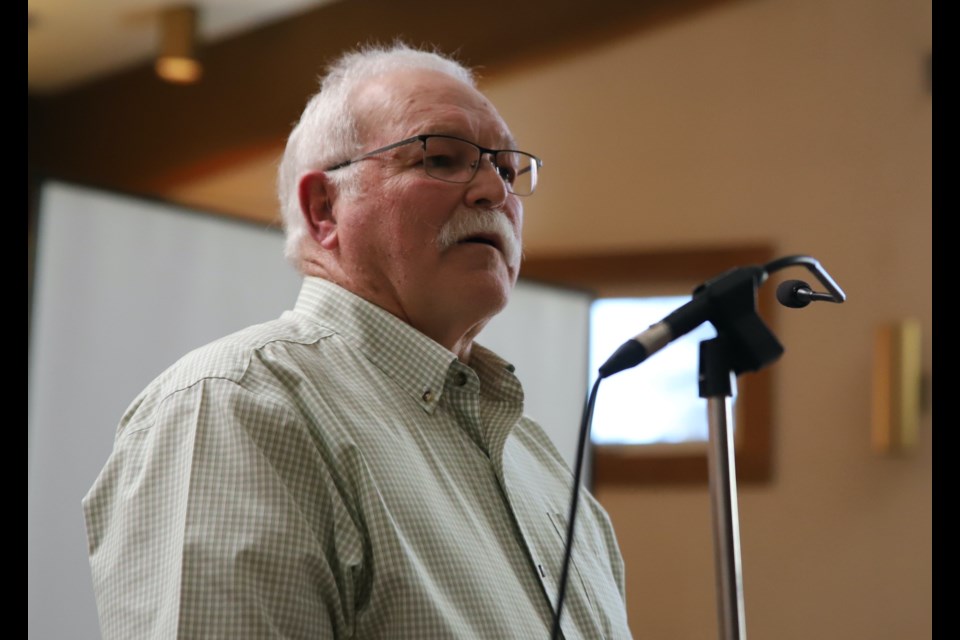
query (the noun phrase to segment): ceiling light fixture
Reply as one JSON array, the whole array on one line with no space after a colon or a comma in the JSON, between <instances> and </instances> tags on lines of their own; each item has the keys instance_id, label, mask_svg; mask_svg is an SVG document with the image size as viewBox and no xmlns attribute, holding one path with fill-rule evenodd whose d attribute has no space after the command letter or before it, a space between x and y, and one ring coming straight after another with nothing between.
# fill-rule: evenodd
<instances>
[{"instance_id":1,"label":"ceiling light fixture","mask_svg":"<svg viewBox=\"0 0 960 640\"><path fill-rule=\"evenodd\" d=\"M160 52L155 64L156 73L166 81L178 84L190 84L198 81L202 74L202 66L196 56L196 28L197 10L191 6L178 6L162 9L159 16L160 24Z\"/></svg>"}]
</instances>

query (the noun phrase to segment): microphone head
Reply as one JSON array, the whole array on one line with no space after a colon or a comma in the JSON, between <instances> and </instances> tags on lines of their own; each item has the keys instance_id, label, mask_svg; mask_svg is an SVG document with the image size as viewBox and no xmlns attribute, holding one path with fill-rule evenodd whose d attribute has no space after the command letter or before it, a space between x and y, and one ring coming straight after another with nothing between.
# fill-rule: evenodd
<instances>
[{"instance_id":1,"label":"microphone head","mask_svg":"<svg viewBox=\"0 0 960 640\"><path fill-rule=\"evenodd\" d=\"M801 308L807 306L811 301L810 295L812 292L808 284L800 280L788 280L781 283L778 287L776 293L777 300L784 306L792 308Z\"/></svg>"}]
</instances>

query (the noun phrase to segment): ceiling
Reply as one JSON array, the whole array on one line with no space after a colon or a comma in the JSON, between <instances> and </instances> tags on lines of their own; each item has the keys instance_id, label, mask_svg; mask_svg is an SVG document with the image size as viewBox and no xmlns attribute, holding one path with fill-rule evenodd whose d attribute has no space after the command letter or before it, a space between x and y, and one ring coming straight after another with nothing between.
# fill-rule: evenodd
<instances>
[{"instance_id":1,"label":"ceiling","mask_svg":"<svg viewBox=\"0 0 960 640\"><path fill-rule=\"evenodd\" d=\"M534 62L585 50L618 37L658 28L711 8L744 0L524 0L485 0L481 9L470 3L441 3L425 0L198 0L199 53L204 66L202 81L188 87L159 81L151 63L159 46L159 18L163 9L175 6L150 3L164 0L28 0L28 194L36 195L35 183L49 177L129 193L174 200L207 210L251 217L272 216L275 159L326 61L362 42L399 39L452 52L488 77Z\"/></svg>"},{"instance_id":2,"label":"ceiling","mask_svg":"<svg viewBox=\"0 0 960 640\"><path fill-rule=\"evenodd\" d=\"M67 90L90 81L147 62L154 55L159 41L159 15L162 9L176 5L162 0L28 0L28 89L31 95L51 94ZM339 0L195 0L199 44L209 44Z\"/></svg>"}]
</instances>

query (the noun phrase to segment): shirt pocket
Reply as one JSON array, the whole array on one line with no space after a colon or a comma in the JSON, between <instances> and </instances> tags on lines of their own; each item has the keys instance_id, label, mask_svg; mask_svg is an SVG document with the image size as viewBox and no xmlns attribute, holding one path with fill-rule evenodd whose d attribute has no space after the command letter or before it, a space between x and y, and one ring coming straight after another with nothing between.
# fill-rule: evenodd
<instances>
[{"instance_id":1,"label":"shirt pocket","mask_svg":"<svg viewBox=\"0 0 960 640\"><path fill-rule=\"evenodd\" d=\"M607 629L609 614L601 615L602 608L597 597L597 590L605 591L605 583L611 580L608 570L604 570L604 557L600 555L590 533L580 531L584 523L578 517L574 533L575 544L572 549L567 581L567 592L565 602L565 608L570 602L571 589L579 590L582 599L588 607L590 616L599 625ZM548 511L547 515L565 551L568 531L568 517L555 511Z\"/></svg>"}]
</instances>

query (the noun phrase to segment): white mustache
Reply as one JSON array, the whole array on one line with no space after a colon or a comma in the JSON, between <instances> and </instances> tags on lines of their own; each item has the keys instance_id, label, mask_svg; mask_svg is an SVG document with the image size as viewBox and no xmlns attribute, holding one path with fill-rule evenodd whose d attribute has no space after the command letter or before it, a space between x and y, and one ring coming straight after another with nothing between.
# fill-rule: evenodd
<instances>
[{"instance_id":1,"label":"white mustache","mask_svg":"<svg viewBox=\"0 0 960 640\"><path fill-rule=\"evenodd\" d=\"M449 249L466 238L478 235L492 235L498 238L498 243L508 265L517 264L522 250L520 240L510 222L507 214L499 210L479 210L462 207L456 210L452 216L443 226L438 235L437 241L441 250Z\"/></svg>"}]
</instances>

